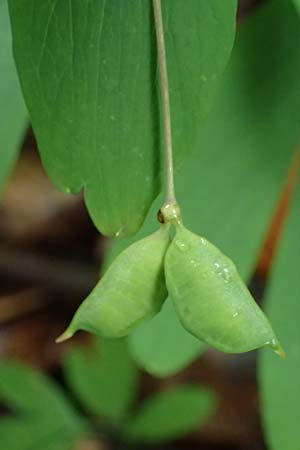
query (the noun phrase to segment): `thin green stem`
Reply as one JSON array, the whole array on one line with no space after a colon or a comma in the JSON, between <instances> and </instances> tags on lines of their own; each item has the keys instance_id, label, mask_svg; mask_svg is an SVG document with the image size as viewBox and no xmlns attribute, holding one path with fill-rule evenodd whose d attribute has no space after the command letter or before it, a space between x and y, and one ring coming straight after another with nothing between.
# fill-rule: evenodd
<instances>
[{"instance_id":1,"label":"thin green stem","mask_svg":"<svg viewBox=\"0 0 300 450\"><path fill-rule=\"evenodd\" d=\"M153 0L154 13L157 42L157 47L158 61L160 80L160 87L162 103L164 134L165 155L166 191L166 195L165 204L174 205L176 201L174 183L173 158L172 144L171 121L170 108L168 79L164 33L161 4L161 0Z\"/></svg>"}]
</instances>

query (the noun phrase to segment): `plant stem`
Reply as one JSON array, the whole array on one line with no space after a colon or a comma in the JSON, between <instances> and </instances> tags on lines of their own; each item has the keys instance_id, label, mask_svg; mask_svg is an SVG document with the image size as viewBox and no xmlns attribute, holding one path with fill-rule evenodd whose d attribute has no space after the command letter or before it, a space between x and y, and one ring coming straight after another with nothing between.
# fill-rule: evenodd
<instances>
[{"instance_id":1,"label":"plant stem","mask_svg":"<svg viewBox=\"0 0 300 450\"><path fill-rule=\"evenodd\" d=\"M168 79L165 44L163 24L161 4L161 0L153 0L154 16L157 41L157 50L160 81L160 87L162 102L163 117L164 133L165 155L166 190L165 205L172 205L176 204L175 190L174 185L173 158L171 124L170 110L169 93Z\"/></svg>"}]
</instances>

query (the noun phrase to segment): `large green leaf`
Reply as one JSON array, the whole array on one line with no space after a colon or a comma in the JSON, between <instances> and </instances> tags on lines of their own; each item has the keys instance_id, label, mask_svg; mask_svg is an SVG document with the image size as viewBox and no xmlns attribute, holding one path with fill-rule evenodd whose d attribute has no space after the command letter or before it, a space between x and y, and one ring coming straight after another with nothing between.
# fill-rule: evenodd
<instances>
[{"instance_id":1,"label":"large green leaf","mask_svg":"<svg viewBox=\"0 0 300 450\"><path fill-rule=\"evenodd\" d=\"M245 22L238 37L232 56L231 63L218 100L205 128L198 156L190 159L185 169L185 174L178 182L178 198L182 205L185 224L191 229L206 237L219 247L235 261L242 275L246 281L250 277L274 207L279 197L295 146L298 140L300 129L300 98L299 94L300 72L300 36L299 19L294 13L292 5L284 0L271 0L256 10Z\"/></svg>"},{"instance_id":2,"label":"large green leaf","mask_svg":"<svg viewBox=\"0 0 300 450\"><path fill-rule=\"evenodd\" d=\"M299 133L300 117L300 35L299 20L291 3L281 0L272 0L257 9L242 25L221 90L214 107L203 130L201 143L197 152L191 155L176 180L177 190L185 224L192 230L206 237L219 247L235 261L243 278L247 281L250 277L274 207L278 199ZM150 233L157 226L153 217L162 202L161 198L155 204L138 238ZM105 266L126 246L133 241L128 239L114 240L107 257ZM190 343L186 339L186 355L191 353ZM162 324L161 337L167 325ZM141 348L142 342L135 344Z\"/></svg>"},{"instance_id":3,"label":"large green leaf","mask_svg":"<svg viewBox=\"0 0 300 450\"><path fill-rule=\"evenodd\" d=\"M300 446L300 431L299 427L300 407L300 329L299 325L300 309L299 295L300 289L300 279L299 275L300 261L300 241L299 237L300 223L300 203L299 188L297 190L292 211L287 224L275 263L266 297L266 310L287 354L287 358L283 361L273 356L271 352L263 351L260 355L260 364L259 368L263 419L265 434L270 450L298 450Z\"/></svg>"},{"instance_id":4,"label":"large green leaf","mask_svg":"<svg viewBox=\"0 0 300 450\"><path fill-rule=\"evenodd\" d=\"M105 235L125 235L135 233L140 226L149 207L159 190L160 158L159 114L156 75L156 49L151 0L94 0L90 1L68 0L9 0L13 31L15 56L23 90L46 169L57 186L64 191L78 192L83 186L87 206L95 223ZM164 12L170 81L170 89L175 153L179 155L194 147L204 118L211 105L213 96L231 50L235 27L236 0L187 0L183 7L182 0L164 0Z\"/></svg>"},{"instance_id":5,"label":"large green leaf","mask_svg":"<svg viewBox=\"0 0 300 450\"><path fill-rule=\"evenodd\" d=\"M7 4L6 0L0 0L0 124L0 190L13 165L24 133L27 120L27 115L26 110L20 89L12 54L11 44L11 34L9 17Z\"/></svg>"},{"instance_id":6,"label":"large green leaf","mask_svg":"<svg viewBox=\"0 0 300 450\"><path fill-rule=\"evenodd\" d=\"M151 374L161 377L169 376L179 371L201 354L206 347L204 343L200 341L186 331L180 323L171 300L167 299L163 306L162 310L151 320L140 325L137 329L129 338L130 348L133 356L138 363Z\"/></svg>"},{"instance_id":7,"label":"large green leaf","mask_svg":"<svg viewBox=\"0 0 300 450\"><path fill-rule=\"evenodd\" d=\"M215 405L215 400L214 396L211 392L192 385L182 385L156 394L145 401L142 404L136 415L132 417L124 427L124 436L128 440L147 442L154 442L165 441L179 437L191 431L201 424L212 411Z\"/></svg>"},{"instance_id":8,"label":"large green leaf","mask_svg":"<svg viewBox=\"0 0 300 450\"><path fill-rule=\"evenodd\" d=\"M8 406L14 411L20 415L40 421L45 420L51 428L61 428L62 430L74 432L76 435L84 429L83 422L80 420L72 406L56 384L55 384L38 372L26 367L21 363L10 361L6 361L0 363L0 401L4 402Z\"/></svg>"},{"instance_id":9,"label":"large green leaf","mask_svg":"<svg viewBox=\"0 0 300 450\"><path fill-rule=\"evenodd\" d=\"M118 421L127 414L133 400L135 396L137 384L137 370L130 357L127 350L126 342L122 339L112 340L95 338L93 342L92 348L86 349L75 348L67 352L64 359L64 370L67 381L72 389L89 413L104 416L114 421Z\"/></svg>"}]
</instances>

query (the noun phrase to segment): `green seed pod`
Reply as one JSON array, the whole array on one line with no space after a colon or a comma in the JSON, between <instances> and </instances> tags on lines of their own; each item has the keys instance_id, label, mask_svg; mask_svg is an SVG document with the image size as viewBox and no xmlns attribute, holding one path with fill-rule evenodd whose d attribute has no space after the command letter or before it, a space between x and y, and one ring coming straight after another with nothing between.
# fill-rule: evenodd
<instances>
[{"instance_id":1,"label":"green seed pod","mask_svg":"<svg viewBox=\"0 0 300 450\"><path fill-rule=\"evenodd\" d=\"M168 225L162 225L159 231L131 245L116 258L94 289L79 307L66 331L57 339L57 343L68 339L78 330L85 330L100 336L112 338L125 336L140 322L151 317L158 312L167 296L164 275L164 258L169 242Z\"/></svg>"},{"instance_id":2,"label":"green seed pod","mask_svg":"<svg viewBox=\"0 0 300 450\"><path fill-rule=\"evenodd\" d=\"M176 230L176 234L167 252L165 260L165 272L167 288L173 301L182 324L193 335L221 351L229 353L243 353L264 346L269 346L283 357L283 353L268 320L253 298L240 277L233 262L205 239L191 232L179 224Z\"/></svg>"}]
</instances>

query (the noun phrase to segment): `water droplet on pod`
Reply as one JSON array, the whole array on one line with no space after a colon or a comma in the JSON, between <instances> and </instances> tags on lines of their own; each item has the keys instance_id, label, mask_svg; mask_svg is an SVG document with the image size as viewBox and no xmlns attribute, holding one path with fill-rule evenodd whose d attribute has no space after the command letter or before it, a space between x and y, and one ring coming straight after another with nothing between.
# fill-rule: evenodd
<instances>
[{"instance_id":1,"label":"water droplet on pod","mask_svg":"<svg viewBox=\"0 0 300 450\"><path fill-rule=\"evenodd\" d=\"M190 259L190 262L193 267L199 267L200 266L199 262L193 259Z\"/></svg>"},{"instance_id":2,"label":"water droplet on pod","mask_svg":"<svg viewBox=\"0 0 300 450\"><path fill-rule=\"evenodd\" d=\"M188 244L183 241L179 239L175 239L175 244L181 251L185 252L189 250L189 248Z\"/></svg>"},{"instance_id":3,"label":"water droplet on pod","mask_svg":"<svg viewBox=\"0 0 300 450\"><path fill-rule=\"evenodd\" d=\"M214 262L214 266L216 270L215 270L217 274L218 275L224 279L225 283L227 283L229 282L231 278L230 273L228 268L223 266L218 262Z\"/></svg>"}]
</instances>

